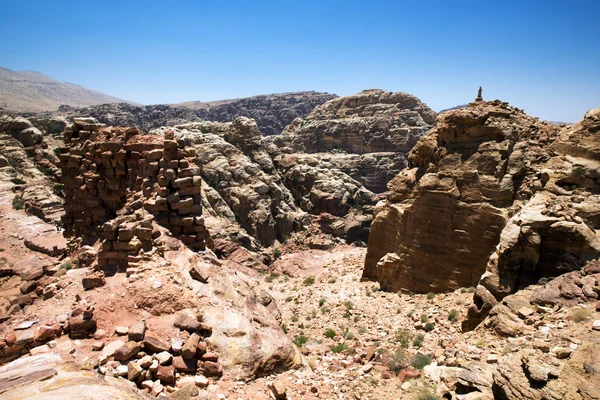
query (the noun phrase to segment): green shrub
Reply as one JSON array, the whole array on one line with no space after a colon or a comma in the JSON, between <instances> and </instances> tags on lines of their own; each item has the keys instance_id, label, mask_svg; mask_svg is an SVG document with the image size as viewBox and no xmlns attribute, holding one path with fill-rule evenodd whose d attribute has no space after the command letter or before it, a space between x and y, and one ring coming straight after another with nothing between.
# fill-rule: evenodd
<instances>
[{"instance_id":1,"label":"green shrub","mask_svg":"<svg viewBox=\"0 0 600 400\"><path fill-rule=\"evenodd\" d=\"M281 250L279 248L275 248L273 251L273 256L275 259L279 258L281 254Z\"/></svg>"},{"instance_id":2,"label":"green shrub","mask_svg":"<svg viewBox=\"0 0 600 400\"><path fill-rule=\"evenodd\" d=\"M425 392L427 393L422 393L418 395L417 400L441 400L437 396L431 393Z\"/></svg>"},{"instance_id":3,"label":"green shrub","mask_svg":"<svg viewBox=\"0 0 600 400\"><path fill-rule=\"evenodd\" d=\"M54 171L50 168L40 165L39 166L38 164L37 169L45 175L48 176L54 176Z\"/></svg>"},{"instance_id":4,"label":"green shrub","mask_svg":"<svg viewBox=\"0 0 600 400\"><path fill-rule=\"evenodd\" d=\"M348 340L352 340L356 337L355 336L348 328L346 328L343 334L344 339Z\"/></svg>"},{"instance_id":5,"label":"green shrub","mask_svg":"<svg viewBox=\"0 0 600 400\"><path fill-rule=\"evenodd\" d=\"M330 313L331 309L328 307L325 307L321 308L322 315L323 314Z\"/></svg>"},{"instance_id":6,"label":"green shrub","mask_svg":"<svg viewBox=\"0 0 600 400\"><path fill-rule=\"evenodd\" d=\"M303 335L298 335L300 336L296 336L293 340L294 344L298 347L302 347L303 346L308 342L308 338L307 337Z\"/></svg>"},{"instance_id":7,"label":"green shrub","mask_svg":"<svg viewBox=\"0 0 600 400\"><path fill-rule=\"evenodd\" d=\"M351 317L351 315L349 311L346 311L344 315L343 314L343 318L348 319L352 318Z\"/></svg>"},{"instance_id":8,"label":"green shrub","mask_svg":"<svg viewBox=\"0 0 600 400\"><path fill-rule=\"evenodd\" d=\"M287 297L286 297L285 301L287 302L291 302L293 300L293 296L289 296Z\"/></svg>"},{"instance_id":9,"label":"green shrub","mask_svg":"<svg viewBox=\"0 0 600 400\"><path fill-rule=\"evenodd\" d=\"M390 371L393 371L397 376L400 371L408 367L408 363L405 349L399 348L394 352L393 356L388 359L386 364Z\"/></svg>"},{"instance_id":10,"label":"green shrub","mask_svg":"<svg viewBox=\"0 0 600 400\"><path fill-rule=\"evenodd\" d=\"M426 296L428 300L431 300L435 298L435 293L431 292L428 292Z\"/></svg>"},{"instance_id":11,"label":"green shrub","mask_svg":"<svg viewBox=\"0 0 600 400\"><path fill-rule=\"evenodd\" d=\"M319 307L321 307L325 304L326 300L325 298L321 298L319 301Z\"/></svg>"},{"instance_id":12,"label":"green shrub","mask_svg":"<svg viewBox=\"0 0 600 400\"><path fill-rule=\"evenodd\" d=\"M467 293L474 293L476 289L474 287L470 287L466 289Z\"/></svg>"},{"instance_id":13,"label":"green shrub","mask_svg":"<svg viewBox=\"0 0 600 400\"><path fill-rule=\"evenodd\" d=\"M274 272L273 272L265 278L265 281L269 283L273 282L273 281L279 277L279 274Z\"/></svg>"},{"instance_id":14,"label":"green shrub","mask_svg":"<svg viewBox=\"0 0 600 400\"><path fill-rule=\"evenodd\" d=\"M288 328L286 324L284 323L283 322L280 326L283 332L286 334L288 333Z\"/></svg>"},{"instance_id":15,"label":"green shrub","mask_svg":"<svg viewBox=\"0 0 600 400\"><path fill-rule=\"evenodd\" d=\"M457 310L453 309L449 312L448 317L448 319L453 322L456 322L458 319L459 313Z\"/></svg>"},{"instance_id":16,"label":"green shrub","mask_svg":"<svg viewBox=\"0 0 600 400\"><path fill-rule=\"evenodd\" d=\"M382 355L388 353L389 351L388 349L380 347L376 350L377 354Z\"/></svg>"},{"instance_id":17,"label":"green shrub","mask_svg":"<svg viewBox=\"0 0 600 400\"><path fill-rule=\"evenodd\" d=\"M589 319L592 317L592 313L589 309L585 308L577 307L572 310L571 315L573 321L577 322L581 322Z\"/></svg>"},{"instance_id":18,"label":"green shrub","mask_svg":"<svg viewBox=\"0 0 600 400\"><path fill-rule=\"evenodd\" d=\"M57 183L53 185L53 192L57 195L62 195L64 189L64 185L59 183Z\"/></svg>"},{"instance_id":19,"label":"green shrub","mask_svg":"<svg viewBox=\"0 0 600 400\"><path fill-rule=\"evenodd\" d=\"M434 323L429 322L425 324L424 329L427 333L428 332L432 331L435 327Z\"/></svg>"},{"instance_id":20,"label":"green shrub","mask_svg":"<svg viewBox=\"0 0 600 400\"><path fill-rule=\"evenodd\" d=\"M353 301L347 300L343 302L344 306L347 310L351 310L354 306L352 302Z\"/></svg>"},{"instance_id":21,"label":"green shrub","mask_svg":"<svg viewBox=\"0 0 600 400\"><path fill-rule=\"evenodd\" d=\"M349 348L349 347L342 343L338 344L337 344L331 347L330 350L334 353L340 353L345 350L348 350Z\"/></svg>"},{"instance_id":22,"label":"green shrub","mask_svg":"<svg viewBox=\"0 0 600 400\"><path fill-rule=\"evenodd\" d=\"M424 339L424 335L420 334L418 335L417 335L413 341L413 346L420 348L422 345Z\"/></svg>"},{"instance_id":23,"label":"green shrub","mask_svg":"<svg viewBox=\"0 0 600 400\"><path fill-rule=\"evenodd\" d=\"M315 278L311 276L311 277L306 278L303 282L303 284L304 286L308 286L314 284L315 282Z\"/></svg>"},{"instance_id":24,"label":"green shrub","mask_svg":"<svg viewBox=\"0 0 600 400\"><path fill-rule=\"evenodd\" d=\"M53 152L58 158L62 152L61 149L61 148L58 147L53 149Z\"/></svg>"},{"instance_id":25,"label":"green shrub","mask_svg":"<svg viewBox=\"0 0 600 400\"><path fill-rule=\"evenodd\" d=\"M15 196L12 201L12 205L13 209L18 210L22 210L24 207L24 203L23 199L19 196Z\"/></svg>"},{"instance_id":26,"label":"green shrub","mask_svg":"<svg viewBox=\"0 0 600 400\"><path fill-rule=\"evenodd\" d=\"M412 362L412 366L417 369L422 370L425 366L430 365L432 361L431 357L423 354L416 354Z\"/></svg>"},{"instance_id":27,"label":"green shrub","mask_svg":"<svg viewBox=\"0 0 600 400\"><path fill-rule=\"evenodd\" d=\"M421 314L420 319L421 323L425 323L428 319L428 318L427 314Z\"/></svg>"},{"instance_id":28,"label":"green shrub","mask_svg":"<svg viewBox=\"0 0 600 400\"><path fill-rule=\"evenodd\" d=\"M397 342L399 342L402 348L408 348L410 341L412 337L412 333L407 329L398 329L396 332L395 337Z\"/></svg>"},{"instance_id":29,"label":"green shrub","mask_svg":"<svg viewBox=\"0 0 600 400\"><path fill-rule=\"evenodd\" d=\"M362 326L363 327L360 327L358 331L359 333L360 334L364 334L368 332L368 329L366 327Z\"/></svg>"},{"instance_id":30,"label":"green shrub","mask_svg":"<svg viewBox=\"0 0 600 400\"><path fill-rule=\"evenodd\" d=\"M59 269L71 270L73 268L73 264L70 262L65 262L59 266Z\"/></svg>"},{"instance_id":31,"label":"green shrub","mask_svg":"<svg viewBox=\"0 0 600 400\"><path fill-rule=\"evenodd\" d=\"M325 337L332 339L336 336L336 332L332 329L328 329L325 333Z\"/></svg>"},{"instance_id":32,"label":"green shrub","mask_svg":"<svg viewBox=\"0 0 600 400\"><path fill-rule=\"evenodd\" d=\"M18 178L13 178L12 177L11 182L16 185L21 185L26 183L26 181L22 179Z\"/></svg>"}]
</instances>

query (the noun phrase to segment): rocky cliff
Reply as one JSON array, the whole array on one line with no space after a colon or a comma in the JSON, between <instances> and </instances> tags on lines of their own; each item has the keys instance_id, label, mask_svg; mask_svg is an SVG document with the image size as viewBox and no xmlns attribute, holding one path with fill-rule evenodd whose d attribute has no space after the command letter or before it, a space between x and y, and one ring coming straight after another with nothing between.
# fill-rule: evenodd
<instances>
[{"instance_id":1,"label":"rocky cliff","mask_svg":"<svg viewBox=\"0 0 600 400\"><path fill-rule=\"evenodd\" d=\"M414 96L404 93L393 93L380 90L366 90L360 93L331 100L316 108L306 118L297 118L279 135L266 139L265 144L275 156L279 153L310 153L313 160L318 160L323 168L338 168L362 184L368 189L375 192L385 192L387 182L405 166L405 155L412 148L419 138L427 132L435 119L435 113Z\"/></svg>"},{"instance_id":2,"label":"rocky cliff","mask_svg":"<svg viewBox=\"0 0 600 400\"><path fill-rule=\"evenodd\" d=\"M503 229L515 208L528 201L535 192L543 188L542 169L549 158L548 147L556 136L555 128L536 119L505 103L495 101L474 103L465 108L446 112L439 117L435 127L417 143L408 156L408 167L389 183L390 192L386 202L377 209L371 232L363 277L379 281L384 289L395 291L404 290L416 292L443 291L476 285L499 241Z\"/></svg>"},{"instance_id":3,"label":"rocky cliff","mask_svg":"<svg viewBox=\"0 0 600 400\"><path fill-rule=\"evenodd\" d=\"M134 126L146 131L164 126L172 126L191 122L202 121L230 122L241 116L255 119L262 133L266 135L278 134L297 117L302 117L308 114L317 106L337 96L331 94L314 92L295 92L257 96L246 98L213 102L192 102L169 105L159 105L137 106L125 103L104 104L85 108L60 107L58 114L62 116L69 116L92 117L105 124L115 126Z\"/></svg>"}]
</instances>

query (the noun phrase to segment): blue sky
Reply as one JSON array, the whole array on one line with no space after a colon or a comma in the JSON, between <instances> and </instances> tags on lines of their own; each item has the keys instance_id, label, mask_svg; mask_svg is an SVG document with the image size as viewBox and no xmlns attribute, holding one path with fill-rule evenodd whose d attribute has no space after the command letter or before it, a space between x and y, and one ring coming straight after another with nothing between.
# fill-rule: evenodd
<instances>
[{"instance_id":1,"label":"blue sky","mask_svg":"<svg viewBox=\"0 0 600 400\"><path fill-rule=\"evenodd\" d=\"M206 101L288 91L313 90L346 95L370 88L409 92L419 97L435 110L466 103L474 98L479 85L484 86L484 99L499 98L546 120L578 121L588 109L600 106L600 1L481 1L324 1L125 1L58 1L0 0L0 66L16 70L37 70L61 81L71 82L143 104L167 103L194 100Z\"/></svg>"}]
</instances>

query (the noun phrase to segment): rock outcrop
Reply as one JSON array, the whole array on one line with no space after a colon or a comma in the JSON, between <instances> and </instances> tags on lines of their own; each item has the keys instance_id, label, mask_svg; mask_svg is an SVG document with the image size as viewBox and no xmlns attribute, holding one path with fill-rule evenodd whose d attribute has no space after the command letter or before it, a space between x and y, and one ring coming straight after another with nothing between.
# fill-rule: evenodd
<instances>
[{"instance_id":1,"label":"rock outcrop","mask_svg":"<svg viewBox=\"0 0 600 400\"><path fill-rule=\"evenodd\" d=\"M539 174L538 191L526 204L515 212L502 230L497 248L491 255L474 297L474 302L469 311L469 319L464 328L472 328L485 316L493 303L491 299L500 299L543 278L553 277L580 268L587 262L600 256L600 237L597 232L600 227L600 187L598 180L600 173L600 108L588 112L582 121L563 129L549 148L550 159L544 164Z\"/></svg>"},{"instance_id":2,"label":"rock outcrop","mask_svg":"<svg viewBox=\"0 0 600 400\"><path fill-rule=\"evenodd\" d=\"M193 122L205 121L230 122L239 117L245 116L256 120L261 132L266 135L273 135L278 134L297 117L303 117L309 114L315 107L337 96L331 94L314 92L295 92L278 94L264 95L238 99L212 102L191 102L169 105L157 105L139 106L126 103L105 104L82 108L60 107L58 113L53 113L65 116L93 117L105 124L115 126L134 126L143 131L147 131L164 126L173 126Z\"/></svg>"},{"instance_id":3,"label":"rock outcrop","mask_svg":"<svg viewBox=\"0 0 600 400\"><path fill-rule=\"evenodd\" d=\"M379 281L382 288L393 291L438 292L475 285L500 240L501 234L510 216L537 191L542 190L544 183L542 170L549 157L547 148L556 136L556 129L503 102L476 102L465 108L444 113L438 119L435 127L417 143L408 156L408 167L389 183L390 192L386 202L378 207L371 231L363 278Z\"/></svg>"},{"instance_id":4,"label":"rock outcrop","mask_svg":"<svg viewBox=\"0 0 600 400\"><path fill-rule=\"evenodd\" d=\"M402 92L393 93L380 90L366 90L361 93L331 100L317 107L306 118L297 118L279 135L264 140L267 150L275 157L281 154L310 153L312 160L317 160L321 167L328 168L332 166L341 170L362 184L368 189L375 192L385 192L387 182L405 166L405 154L412 148L419 138L427 132L435 119L435 113L414 96Z\"/></svg>"}]
</instances>

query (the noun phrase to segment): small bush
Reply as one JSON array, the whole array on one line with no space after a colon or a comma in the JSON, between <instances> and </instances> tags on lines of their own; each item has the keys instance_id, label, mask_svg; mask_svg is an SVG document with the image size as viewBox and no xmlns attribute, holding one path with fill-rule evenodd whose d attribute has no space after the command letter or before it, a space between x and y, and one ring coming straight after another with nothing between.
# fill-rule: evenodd
<instances>
[{"instance_id":1,"label":"small bush","mask_svg":"<svg viewBox=\"0 0 600 400\"><path fill-rule=\"evenodd\" d=\"M332 329L327 329L329 330L325 331L325 337L332 339L336 336L336 332Z\"/></svg>"},{"instance_id":2,"label":"small bush","mask_svg":"<svg viewBox=\"0 0 600 400\"><path fill-rule=\"evenodd\" d=\"M303 282L303 285L306 286L313 285L315 282L315 278L311 276L311 277L306 278Z\"/></svg>"},{"instance_id":3,"label":"small bush","mask_svg":"<svg viewBox=\"0 0 600 400\"><path fill-rule=\"evenodd\" d=\"M417 400L439 400L439 396L438 398L436 395L426 392L427 393L422 393L418 395Z\"/></svg>"},{"instance_id":4,"label":"small bush","mask_svg":"<svg viewBox=\"0 0 600 400\"><path fill-rule=\"evenodd\" d=\"M419 348L421 347L424 339L424 335L420 334L418 335L417 335L413 341L413 346Z\"/></svg>"},{"instance_id":5,"label":"small bush","mask_svg":"<svg viewBox=\"0 0 600 400\"><path fill-rule=\"evenodd\" d=\"M377 354L382 355L388 353L389 351L388 349L380 347L376 350Z\"/></svg>"},{"instance_id":6,"label":"small bush","mask_svg":"<svg viewBox=\"0 0 600 400\"><path fill-rule=\"evenodd\" d=\"M58 158L62 152L61 153L61 148L58 147L53 149L53 152Z\"/></svg>"},{"instance_id":7,"label":"small bush","mask_svg":"<svg viewBox=\"0 0 600 400\"><path fill-rule=\"evenodd\" d=\"M411 332L407 329L398 329L398 330L395 335L396 341L399 342L402 348L408 348L412 336Z\"/></svg>"},{"instance_id":8,"label":"small bush","mask_svg":"<svg viewBox=\"0 0 600 400\"><path fill-rule=\"evenodd\" d=\"M279 277L279 274L273 272L265 278L265 281L269 283L273 282L273 281Z\"/></svg>"},{"instance_id":9,"label":"small bush","mask_svg":"<svg viewBox=\"0 0 600 400\"><path fill-rule=\"evenodd\" d=\"M360 321L360 316L356 315L353 319L353 320L355 323Z\"/></svg>"},{"instance_id":10,"label":"small bush","mask_svg":"<svg viewBox=\"0 0 600 400\"><path fill-rule=\"evenodd\" d=\"M346 311L344 315L343 314L343 318L348 319L352 318L351 317L351 315L349 311Z\"/></svg>"},{"instance_id":11,"label":"small bush","mask_svg":"<svg viewBox=\"0 0 600 400\"><path fill-rule=\"evenodd\" d=\"M291 318L292 323L293 322L297 322L298 320L298 316L297 314L293 314Z\"/></svg>"},{"instance_id":12,"label":"small bush","mask_svg":"<svg viewBox=\"0 0 600 400\"><path fill-rule=\"evenodd\" d=\"M434 323L429 322L425 324L424 329L427 332L431 332L435 327Z\"/></svg>"},{"instance_id":13,"label":"small bush","mask_svg":"<svg viewBox=\"0 0 600 400\"><path fill-rule=\"evenodd\" d=\"M386 364L390 371L393 371L397 376L400 371L408 367L408 364L405 349L399 347L394 353L392 357L390 357Z\"/></svg>"},{"instance_id":14,"label":"small bush","mask_svg":"<svg viewBox=\"0 0 600 400\"><path fill-rule=\"evenodd\" d=\"M347 310L351 310L354 306L352 302L353 301L347 300L343 302L344 306Z\"/></svg>"},{"instance_id":15,"label":"small bush","mask_svg":"<svg viewBox=\"0 0 600 400\"><path fill-rule=\"evenodd\" d=\"M284 323L282 323L280 327L281 327L282 331L286 334L288 333L288 328L286 324Z\"/></svg>"},{"instance_id":16,"label":"small bush","mask_svg":"<svg viewBox=\"0 0 600 400\"><path fill-rule=\"evenodd\" d=\"M470 287L466 289L467 293L474 293L476 289L474 287Z\"/></svg>"},{"instance_id":17,"label":"small bush","mask_svg":"<svg viewBox=\"0 0 600 400\"><path fill-rule=\"evenodd\" d=\"M321 308L322 315L323 314L330 313L331 309L328 307L325 307Z\"/></svg>"},{"instance_id":18,"label":"small bush","mask_svg":"<svg viewBox=\"0 0 600 400\"><path fill-rule=\"evenodd\" d=\"M24 203L23 199L19 196L15 196L12 201L12 205L13 209L18 210L22 210L24 207Z\"/></svg>"},{"instance_id":19,"label":"small bush","mask_svg":"<svg viewBox=\"0 0 600 400\"><path fill-rule=\"evenodd\" d=\"M453 321L451 322L456 322L458 319L459 313L457 310L453 309L449 312L448 316L448 320Z\"/></svg>"},{"instance_id":20,"label":"small bush","mask_svg":"<svg viewBox=\"0 0 600 400\"><path fill-rule=\"evenodd\" d=\"M352 331L351 331L347 328L346 328L343 334L344 339L349 340L354 340L355 336Z\"/></svg>"},{"instance_id":21,"label":"small bush","mask_svg":"<svg viewBox=\"0 0 600 400\"><path fill-rule=\"evenodd\" d=\"M298 335L300 336L296 336L293 340L294 344L298 347L302 347L303 346L308 342L308 338L307 337L303 335Z\"/></svg>"},{"instance_id":22,"label":"small bush","mask_svg":"<svg viewBox=\"0 0 600 400\"><path fill-rule=\"evenodd\" d=\"M285 301L287 302L291 302L293 300L293 296L289 296L287 297L286 297Z\"/></svg>"},{"instance_id":23,"label":"small bush","mask_svg":"<svg viewBox=\"0 0 600 400\"><path fill-rule=\"evenodd\" d=\"M428 292L426 296L428 300L431 300L435 298L435 293L431 292Z\"/></svg>"},{"instance_id":24,"label":"small bush","mask_svg":"<svg viewBox=\"0 0 600 400\"><path fill-rule=\"evenodd\" d=\"M73 264L70 262L65 262L59 266L59 269L71 270L73 268Z\"/></svg>"},{"instance_id":25,"label":"small bush","mask_svg":"<svg viewBox=\"0 0 600 400\"><path fill-rule=\"evenodd\" d=\"M326 300L325 298L321 298L319 301L319 307L321 307L325 304Z\"/></svg>"},{"instance_id":26,"label":"small bush","mask_svg":"<svg viewBox=\"0 0 600 400\"><path fill-rule=\"evenodd\" d=\"M364 334L368 332L368 329L367 328L363 326L364 327L360 327L358 331L360 335L361 334Z\"/></svg>"},{"instance_id":27,"label":"small bush","mask_svg":"<svg viewBox=\"0 0 600 400\"><path fill-rule=\"evenodd\" d=\"M45 175L48 176L54 176L54 171L50 168L43 166L39 165L38 164L37 169Z\"/></svg>"},{"instance_id":28,"label":"small bush","mask_svg":"<svg viewBox=\"0 0 600 400\"><path fill-rule=\"evenodd\" d=\"M281 254L281 250L279 248L275 248L273 251L273 256L275 259L279 258Z\"/></svg>"},{"instance_id":29,"label":"small bush","mask_svg":"<svg viewBox=\"0 0 600 400\"><path fill-rule=\"evenodd\" d=\"M421 370L426 366L430 364L431 364L432 360L429 356L422 354L416 354L412 362L412 366L417 369Z\"/></svg>"},{"instance_id":30,"label":"small bush","mask_svg":"<svg viewBox=\"0 0 600 400\"><path fill-rule=\"evenodd\" d=\"M421 314L420 319L421 323L425 323L428 319L428 318L427 314Z\"/></svg>"},{"instance_id":31,"label":"small bush","mask_svg":"<svg viewBox=\"0 0 600 400\"><path fill-rule=\"evenodd\" d=\"M581 322L590 319L592 316L592 312L588 309L579 307L572 310L571 316L574 322Z\"/></svg>"},{"instance_id":32,"label":"small bush","mask_svg":"<svg viewBox=\"0 0 600 400\"><path fill-rule=\"evenodd\" d=\"M16 185L21 185L26 183L26 181L22 179L18 178L13 178L12 177L11 182Z\"/></svg>"},{"instance_id":33,"label":"small bush","mask_svg":"<svg viewBox=\"0 0 600 400\"><path fill-rule=\"evenodd\" d=\"M330 350L334 353L340 353L345 350L348 350L349 348L349 347L342 343L338 344L337 344L331 347Z\"/></svg>"}]
</instances>

